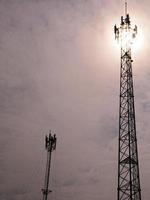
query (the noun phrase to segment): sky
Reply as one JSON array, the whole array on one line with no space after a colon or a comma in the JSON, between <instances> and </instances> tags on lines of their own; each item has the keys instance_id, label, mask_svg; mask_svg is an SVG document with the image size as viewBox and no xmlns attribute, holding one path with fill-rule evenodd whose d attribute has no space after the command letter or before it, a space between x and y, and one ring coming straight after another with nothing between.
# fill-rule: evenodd
<instances>
[{"instance_id":1,"label":"sky","mask_svg":"<svg viewBox=\"0 0 150 200\"><path fill-rule=\"evenodd\" d=\"M44 181L46 162L45 135L49 133L50 128L58 137L57 148L52 155L52 162L50 188L53 192L49 195L49 199L56 200L105 200L117 198L117 168L118 134L119 88L120 50L114 39L113 25L120 23L120 16L124 14L124 1L117 0L5 0L0 0L0 127L0 200L25 200L42 199L41 191ZM142 198L147 200L150 195L150 153L150 125L149 121L150 115L150 37L149 33L150 29L150 0L130 0L128 8L132 22L138 26L138 34L136 43L141 42L140 47L133 52L133 69L138 144Z\"/></svg>"}]
</instances>

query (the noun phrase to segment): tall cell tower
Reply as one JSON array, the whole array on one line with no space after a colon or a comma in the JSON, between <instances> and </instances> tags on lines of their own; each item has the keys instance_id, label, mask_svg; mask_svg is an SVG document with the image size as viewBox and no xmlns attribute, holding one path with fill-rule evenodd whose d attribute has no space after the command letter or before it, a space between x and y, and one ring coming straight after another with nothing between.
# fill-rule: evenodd
<instances>
[{"instance_id":1,"label":"tall cell tower","mask_svg":"<svg viewBox=\"0 0 150 200\"><path fill-rule=\"evenodd\" d=\"M135 119L134 96L133 87L132 64L133 61L131 57L132 42L136 36L137 32L137 25L132 29L131 24L130 18L128 13L127 15L127 4L125 1L125 17L121 16L121 22L120 27L114 26L115 37L119 42L121 46L121 58L120 81L120 97L119 120L119 139L118 162L118 200L141 200L141 193L140 184L139 171L138 152L137 148L136 127Z\"/></svg>"},{"instance_id":2,"label":"tall cell tower","mask_svg":"<svg viewBox=\"0 0 150 200\"><path fill-rule=\"evenodd\" d=\"M44 188L42 190L43 196L43 200L47 200L48 196L49 193L53 191L49 190L49 185L50 173L51 161L51 157L52 151L56 149L56 143L57 139L55 133L52 137L52 135L50 131L49 136L46 136L45 139L45 147L47 151L47 159L46 170L45 175Z\"/></svg>"}]
</instances>

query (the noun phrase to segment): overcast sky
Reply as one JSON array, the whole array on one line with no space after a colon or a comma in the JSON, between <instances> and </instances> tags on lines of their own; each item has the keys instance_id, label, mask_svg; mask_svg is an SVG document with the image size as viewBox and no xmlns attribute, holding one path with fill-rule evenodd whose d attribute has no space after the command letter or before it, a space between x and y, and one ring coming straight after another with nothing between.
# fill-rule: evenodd
<instances>
[{"instance_id":1,"label":"overcast sky","mask_svg":"<svg viewBox=\"0 0 150 200\"><path fill-rule=\"evenodd\" d=\"M120 22L120 16L124 14L123 1L119 0L0 0L0 200L42 200L41 188L43 187L46 165L45 136L51 128L56 134L58 139L57 148L52 157L51 192L49 199L54 200L100 200L117 199L117 163L118 141L119 79L120 57L119 47L115 43L113 29L114 24ZM148 199L150 195L150 72L150 13L150 0L130 0L129 9L133 25L136 24L143 39L143 43L140 48L133 53L133 70L134 74L137 133L139 151L141 186L143 199Z\"/></svg>"}]
</instances>

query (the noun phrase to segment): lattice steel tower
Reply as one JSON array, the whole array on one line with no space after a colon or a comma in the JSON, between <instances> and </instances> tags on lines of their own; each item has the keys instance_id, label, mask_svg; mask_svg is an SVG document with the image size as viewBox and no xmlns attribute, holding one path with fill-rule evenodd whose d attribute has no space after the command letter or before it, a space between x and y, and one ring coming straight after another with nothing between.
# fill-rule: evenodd
<instances>
[{"instance_id":1,"label":"lattice steel tower","mask_svg":"<svg viewBox=\"0 0 150 200\"><path fill-rule=\"evenodd\" d=\"M50 173L51 161L51 157L52 151L56 149L56 143L57 139L55 133L52 137L52 135L50 131L49 136L46 135L45 140L45 147L47 151L47 159L46 170L45 174L44 187L42 190L43 196L43 200L47 200L48 196L49 193L53 191L49 190L49 183Z\"/></svg>"},{"instance_id":2,"label":"lattice steel tower","mask_svg":"<svg viewBox=\"0 0 150 200\"><path fill-rule=\"evenodd\" d=\"M119 121L119 139L118 162L118 200L141 200L141 196L140 181L139 174L138 153L137 148L136 129L135 116L134 99L133 86L132 65L131 50L133 41L136 36L137 32L137 25L132 29L131 24L130 18L128 13L127 15L127 3L125 3L125 17L121 17L121 22L120 27L114 26L115 37L119 42L121 46L121 58L120 81L120 98Z\"/></svg>"}]
</instances>

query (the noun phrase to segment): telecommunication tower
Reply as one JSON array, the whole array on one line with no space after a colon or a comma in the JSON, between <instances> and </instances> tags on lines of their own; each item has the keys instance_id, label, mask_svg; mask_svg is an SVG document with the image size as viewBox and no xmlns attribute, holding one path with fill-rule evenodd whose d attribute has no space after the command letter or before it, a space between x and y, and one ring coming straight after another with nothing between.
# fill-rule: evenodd
<instances>
[{"instance_id":1,"label":"telecommunication tower","mask_svg":"<svg viewBox=\"0 0 150 200\"><path fill-rule=\"evenodd\" d=\"M119 138L118 161L118 200L141 200L141 194L140 183L139 172L138 151L137 147L136 128L135 116L134 97L133 86L132 63L133 61L131 55L132 43L137 33L137 25L133 28L131 27L131 23L129 15L127 12L127 2L125 2L125 17L121 16L121 23L119 28L115 24L114 30L115 34L115 38L117 39L121 46L121 58L120 81L120 97L119 120Z\"/></svg>"},{"instance_id":2,"label":"telecommunication tower","mask_svg":"<svg viewBox=\"0 0 150 200\"><path fill-rule=\"evenodd\" d=\"M43 200L47 200L48 194L51 192L53 192L47 188L49 188L50 169L51 165L51 157L52 151L56 149L56 143L57 139L55 133L52 137L52 135L50 131L49 136L46 135L45 140L45 147L47 151L47 159L46 170L45 175L44 188L42 190L43 196Z\"/></svg>"}]
</instances>

